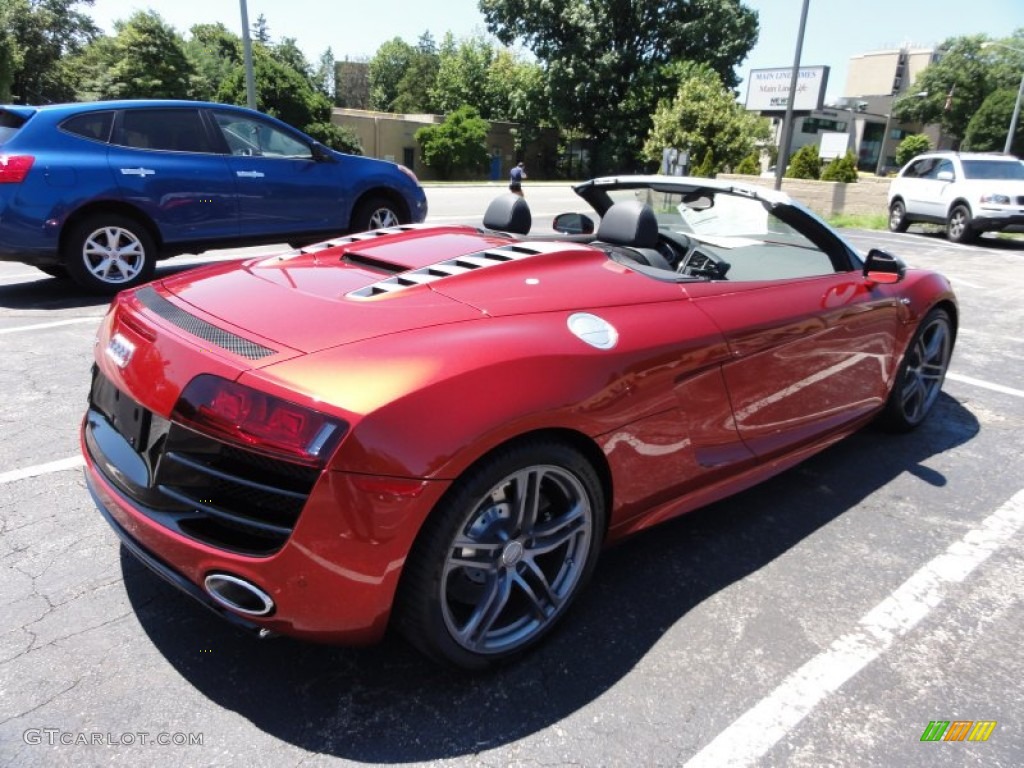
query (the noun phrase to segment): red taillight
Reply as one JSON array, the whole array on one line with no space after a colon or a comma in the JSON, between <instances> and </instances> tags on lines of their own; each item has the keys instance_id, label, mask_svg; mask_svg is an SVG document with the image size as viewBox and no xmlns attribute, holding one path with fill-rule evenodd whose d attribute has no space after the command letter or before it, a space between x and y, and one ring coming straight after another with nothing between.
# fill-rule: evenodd
<instances>
[{"instance_id":1,"label":"red taillight","mask_svg":"<svg viewBox=\"0 0 1024 768\"><path fill-rule=\"evenodd\" d=\"M181 395L172 414L173 420L209 435L267 454L313 466L322 466L346 430L345 423L305 407L218 377L204 374L192 380Z\"/></svg>"},{"instance_id":2,"label":"red taillight","mask_svg":"<svg viewBox=\"0 0 1024 768\"><path fill-rule=\"evenodd\" d=\"M34 163L34 156L28 155L0 155L0 183L19 183L23 181Z\"/></svg>"}]
</instances>

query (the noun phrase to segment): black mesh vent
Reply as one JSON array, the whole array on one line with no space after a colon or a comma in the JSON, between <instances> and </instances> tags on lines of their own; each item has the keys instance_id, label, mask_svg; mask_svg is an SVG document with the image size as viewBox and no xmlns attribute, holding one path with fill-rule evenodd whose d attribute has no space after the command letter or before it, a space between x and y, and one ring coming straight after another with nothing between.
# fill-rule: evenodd
<instances>
[{"instance_id":1,"label":"black mesh vent","mask_svg":"<svg viewBox=\"0 0 1024 768\"><path fill-rule=\"evenodd\" d=\"M158 295L152 287L145 287L136 294L139 301L150 310L183 330L241 357L253 360L258 360L276 354L276 350L271 349L229 332L190 314Z\"/></svg>"}]
</instances>

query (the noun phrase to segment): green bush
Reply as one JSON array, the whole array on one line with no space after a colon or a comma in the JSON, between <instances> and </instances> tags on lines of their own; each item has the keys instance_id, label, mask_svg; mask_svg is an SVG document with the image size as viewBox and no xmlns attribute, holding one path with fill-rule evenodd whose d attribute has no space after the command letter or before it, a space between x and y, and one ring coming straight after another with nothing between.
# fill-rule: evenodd
<instances>
[{"instance_id":1,"label":"green bush","mask_svg":"<svg viewBox=\"0 0 1024 768\"><path fill-rule=\"evenodd\" d=\"M337 151L359 155L363 154L362 148L358 135L351 128L327 122L315 122L306 126L304 130L310 136L325 145Z\"/></svg>"},{"instance_id":2,"label":"green bush","mask_svg":"<svg viewBox=\"0 0 1024 768\"><path fill-rule=\"evenodd\" d=\"M932 148L927 136L923 134L911 134L903 139L897 147L895 157L897 165L901 168L912 159L918 155L928 151Z\"/></svg>"},{"instance_id":3,"label":"green bush","mask_svg":"<svg viewBox=\"0 0 1024 768\"><path fill-rule=\"evenodd\" d=\"M734 172L738 174L757 175L760 173L760 166L757 154L750 154L743 158L736 167Z\"/></svg>"},{"instance_id":4,"label":"green bush","mask_svg":"<svg viewBox=\"0 0 1024 768\"><path fill-rule=\"evenodd\" d=\"M702 161L692 170L691 175L697 177L702 177L713 178L715 175L715 169L713 151L709 147L703 157Z\"/></svg>"},{"instance_id":5,"label":"green bush","mask_svg":"<svg viewBox=\"0 0 1024 768\"><path fill-rule=\"evenodd\" d=\"M793 155L785 174L786 178L819 180L821 172L821 160L819 156L819 150L817 144L810 144L804 146Z\"/></svg>"},{"instance_id":6,"label":"green bush","mask_svg":"<svg viewBox=\"0 0 1024 768\"><path fill-rule=\"evenodd\" d=\"M856 161L852 151L848 150L844 157L835 159L828 164L821 173L821 180L848 183L858 182L858 175L856 165Z\"/></svg>"}]
</instances>

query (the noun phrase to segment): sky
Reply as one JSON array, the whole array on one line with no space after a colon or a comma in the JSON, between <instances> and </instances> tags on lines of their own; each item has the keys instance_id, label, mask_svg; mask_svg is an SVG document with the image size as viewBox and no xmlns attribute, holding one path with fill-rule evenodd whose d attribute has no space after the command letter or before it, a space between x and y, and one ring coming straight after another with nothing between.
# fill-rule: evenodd
<instances>
[{"instance_id":1,"label":"sky","mask_svg":"<svg viewBox=\"0 0 1024 768\"><path fill-rule=\"evenodd\" d=\"M932 48L950 37L979 34L994 38L1009 36L1015 29L1024 27L1024 0L810 0L800 63L804 66L830 66L826 103L836 103L842 93L849 58L859 53L897 48L904 44ZM312 64L330 46L336 60L372 57L381 44L397 36L413 45L426 30L439 42L449 30L457 38L487 32L476 0L444 0L428 4L418 0L373 0L364 4L335 0L246 0L250 24L261 14L266 18L272 40L291 36ZM140 0L94 0L93 7L80 6L103 31L113 34L113 21L127 19L137 10L156 10L164 20L184 34L193 24L221 22L230 29L240 32L241 0L178 0L159 2ZM737 70L741 100L746 97L746 79L751 69L793 67L803 0L744 0L744 5L759 12L760 33L758 42Z\"/></svg>"}]
</instances>

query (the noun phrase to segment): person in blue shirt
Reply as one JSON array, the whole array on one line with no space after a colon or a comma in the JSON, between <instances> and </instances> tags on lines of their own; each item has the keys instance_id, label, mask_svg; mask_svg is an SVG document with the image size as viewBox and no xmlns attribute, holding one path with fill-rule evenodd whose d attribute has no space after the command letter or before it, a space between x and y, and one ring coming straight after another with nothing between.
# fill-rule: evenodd
<instances>
[{"instance_id":1,"label":"person in blue shirt","mask_svg":"<svg viewBox=\"0 0 1024 768\"><path fill-rule=\"evenodd\" d=\"M522 197L523 196L522 187L522 183L524 179L528 178L525 169L523 161L519 163L511 169L509 187L510 191Z\"/></svg>"}]
</instances>

